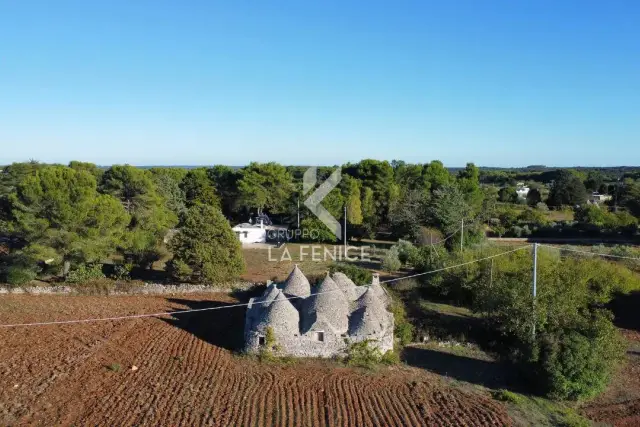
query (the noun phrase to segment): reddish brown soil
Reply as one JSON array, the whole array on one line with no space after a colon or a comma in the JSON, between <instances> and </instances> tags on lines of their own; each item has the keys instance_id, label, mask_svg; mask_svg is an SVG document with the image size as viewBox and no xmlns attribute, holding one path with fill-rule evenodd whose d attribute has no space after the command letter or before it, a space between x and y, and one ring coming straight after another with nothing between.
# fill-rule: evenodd
<instances>
[{"instance_id":1,"label":"reddish brown soil","mask_svg":"<svg viewBox=\"0 0 640 427\"><path fill-rule=\"evenodd\" d=\"M616 426L640 426L640 332L633 330L622 330L623 334L629 341L629 347L627 351L626 363L619 371L608 388L606 392L587 405L583 410L584 415L594 421Z\"/></svg>"},{"instance_id":2,"label":"reddish brown soil","mask_svg":"<svg viewBox=\"0 0 640 427\"><path fill-rule=\"evenodd\" d=\"M243 308L236 308L167 317L52 326L0 328L0 425L217 425L287 425L344 425L359 426L402 425L510 425L511 421L502 405L482 395L468 393L448 387L426 372L411 368L387 368L375 373L352 370L327 361L301 361L288 366L261 363L251 358L238 356L231 351L242 339ZM189 296L171 300L163 297L0 296L0 323L7 323L110 316L222 305L235 300L223 295ZM119 373L106 367L115 363L122 365Z\"/></svg>"}]
</instances>

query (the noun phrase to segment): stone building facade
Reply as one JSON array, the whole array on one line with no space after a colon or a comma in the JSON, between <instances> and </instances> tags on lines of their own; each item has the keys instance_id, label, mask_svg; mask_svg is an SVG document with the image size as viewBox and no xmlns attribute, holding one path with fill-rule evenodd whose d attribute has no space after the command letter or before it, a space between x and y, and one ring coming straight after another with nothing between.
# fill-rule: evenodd
<instances>
[{"instance_id":1,"label":"stone building facade","mask_svg":"<svg viewBox=\"0 0 640 427\"><path fill-rule=\"evenodd\" d=\"M270 283L262 296L250 300L247 310L245 322L245 352L258 352L265 344L267 328L271 327L282 354L302 357L330 357L344 353L349 343L368 340L383 352L393 349L393 334L394 324L393 315L387 308L391 299L379 282L379 277L375 274L371 286L357 286L343 273L336 272L332 276L328 274L320 284L312 288L307 278L296 265L284 283L280 284Z\"/></svg>"}]
</instances>

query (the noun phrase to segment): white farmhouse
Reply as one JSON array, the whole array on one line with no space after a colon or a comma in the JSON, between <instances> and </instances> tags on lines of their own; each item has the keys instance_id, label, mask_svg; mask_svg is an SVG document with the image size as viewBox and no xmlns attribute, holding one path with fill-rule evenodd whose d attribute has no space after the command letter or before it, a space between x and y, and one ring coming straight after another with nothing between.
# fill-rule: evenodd
<instances>
[{"instance_id":1,"label":"white farmhouse","mask_svg":"<svg viewBox=\"0 0 640 427\"><path fill-rule=\"evenodd\" d=\"M267 239L267 231L261 221L259 224L242 223L237 225L232 228L238 237L241 243L245 244L254 243L266 243Z\"/></svg>"},{"instance_id":2,"label":"white farmhouse","mask_svg":"<svg viewBox=\"0 0 640 427\"><path fill-rule=\"evenodd\" d=\"M516 192L519 199L526 199L527 196L530 190L530 188L523 183L522 182L517 184L516 188Z\"/></svg>"}]
</instances>

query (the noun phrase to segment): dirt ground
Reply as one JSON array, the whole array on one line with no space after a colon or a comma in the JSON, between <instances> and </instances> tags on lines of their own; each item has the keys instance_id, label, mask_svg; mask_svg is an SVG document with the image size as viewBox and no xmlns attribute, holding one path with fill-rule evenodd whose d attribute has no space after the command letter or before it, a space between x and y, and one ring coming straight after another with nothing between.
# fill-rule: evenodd
<instances>
[{"instance_id":1,"label":"dirt ground","mask_svg":"<svg viewBox=\"0 0 640 427\"><path fill-rule=\"evenodd\" d=\"M484 395L462 391L447 385L436 376L420 369L404 367L386 368L374 373L345 368L332 361L302 361L287 365L266 364L233 352L242 342L243 308L229 308L196 313L130 320L33 327L0 328L0 425L262 425L349 425L353 426L408 425L511 425L511 420L501 404ZM0 297L0 324L73 319L162 312L188 308L220 307L238 301L230 296L209 294L174 297L144 296L117 297L8 295Z\"/></svg>"}]
</instances>

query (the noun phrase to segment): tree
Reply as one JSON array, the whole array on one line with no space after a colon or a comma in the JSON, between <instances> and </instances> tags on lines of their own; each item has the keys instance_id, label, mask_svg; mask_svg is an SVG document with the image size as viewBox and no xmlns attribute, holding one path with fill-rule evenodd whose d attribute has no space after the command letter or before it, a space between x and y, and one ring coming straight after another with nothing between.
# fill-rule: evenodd
<instances>
[{"instance_id":1,"label":"tree","mask_svg":"<svg viewBox=\"0 0 640 427\"><path fill-rule=\"evenodd\" d=\"M180 181L176 180L172 174L163 172L157 172L153 174L153 180L160 196L163 197L166 202L166 206L175 214L179 217L186 212L186 197L184 192L180 187Z\"/></svg>"},{"instance_id":2,"label":"tree","mask_svg":"<svg viewBox=\"0 0 640 427\"><path fill-rule=\"evenodd\" d=\"M372 189L368 187L365 187L362 197L362 201L363 227L365 232L369 237L373 237L375 233L375 228L377 224L377 220L375 210L374 194Z\"/></svg>"},{"instance_id":3,"label":"tree","mask_svg":"<svg viewBox=\"0 0 640 427\"><path fill-rule=\"evenodd\" d=\"M208 177L215 187L217 193L221 199L221 205L224 216L230 217L237 209L239 196L238 191L238 181L240 177L240 173L230 167L221 165L217 165L207 170Z\"/></svg>"},{"instance_id":4,"label":"tree","mask_svg":"<svg viewBox=\"0 0 640 427\"><path fill-rule=\"evenodd\" d=\"M454 184L447 184L435 191L427 209L428 217L431 224L437 227L446 235L450 235L459 229L463 219L468 218L471 210L458 186Z\"/></svg>"},{"instance_id":5,"label":"tree","mask_svg":"<svg viewBox=\"0 0 640 427\"><path fill-rule=\"evenodd\" d=\"M206 168L197 168L189 171L184 178L180 186L185 195L187 207L191 207L198 203L219 207L220 205L220 200L207 174Z\"/></svg>"},{"instance_id":6,"label":"tree","mask_svg":"<svg viewBox=\"0 0 640 427\"><path fill-rule=\"evenodd\" d=\"M476 211L480 208L483 198L483 194L480 188L479 177L479 168L472 163L467 163L466 168L458 172L457 183L465 198L469 206Z\"/></svg>"},{"instance_id":7,"label":"tree","mask_svg":"<svg viewBox=\"0 0 640 427\"><path fill-rule=\"evenodd\" d=\"M381 161L370 159L366 159L356 164L348 164L342 169L344 173L360 180L362 183L363 188L370 188L373 192L373 201L375 208L375 224L384 223L388 220L389 211L393 203L397 200L398 195L398 189L394 184L394 169L388 161Z\"/></svg>"},{"instance_id":8,"label":"tree","mask_svg":"<svg viewBox=\"0 0 640 427\"><path fill-rule=\"evenodd\" d=\"M586 204L587 194L586 189L579 177L569 171L563 170L559 174L558 178L552 185L547 204L551 206L557 206L568 205L573 206Z\"/></svg>"},{"instance_id":9,"label":"tree","mask_svg":"<svg viewBox=\"0 0 640 427\"><path fill-rule=\"evenodd\" d=\"M513 203L513 204L517 203L518 197L518 195L514 187L510 186L508 186L500 189L498 193L498 199L500 202L507 203Z\"/></svg>"},{"instance_id":10,"label":"tree","mask_svg":"<svg viewBox=\"0 0 640 427\"><path fill-rule=\"evenodd\" d=\"M347 221L353 225L358 225L362 224L363 220L361 201L360 181L348 176L344 179L345 185L345 192L344 196L346 201L347 215Z\"/></svg>"},{"instance_id":11,"label":"tree","mask_svg":"<svg viewBox=\"0 0 640 427\"><path fill-rule=\"evenodd\" d=\"M126 258L143 267L150 268L152 263L160 258L163 254L162 250L163 240L168 230L176 225L178 221L177 215L168 208L167 200L159 194L158 190L152 178L151 172L128 165L114 165L103 174L100 188L103 193L111 194L121 200L124 207L131 214L131 218L125 243L120 247Z\"/></svg>"},{"instance_id":12,"label":"tree","mask_svg":"<svg viewBox=\"0 0 640 427\"><path fill-rule=\"evenodd\" d=\"M528 205L533 207L537 206L538 203L542 202L542 197L540 192L537 188L533 188L527 193L526 200Z\"/></svg>"},{"instance_id":13,"label":"tree","mask_svg":"<svg viewBox=\"0 0 640 427\"><path fill-rule=\"evenodd\" d=\"M110 254L122 243L126 227L131 220L118 200L107 194L98 194L95 176L84 170L76 170L63 166L45 166L35 171L32 175L26 176L18 186L16 192L9 197L16 230L28 244L24 250L34 262L52 259L48 264L64 264L63 274L67 274L72 262L96 262Z\"/></svg>"},{"instance_id":14,"label":"tree","mask_svg":"<svg viewBox=\"0 0 640 427\"><path fill-rule=\"evenodd\" d=\"M595 192L599 191L604 184L604 176L598 171L589 171L587 177L587 178L584 182L586 189L590 191Z\"/></svg>"},{"instance_id":15,"label":"tree","mask_svg":"<svg viewBox=\"0 0 640 427\"><path fill-rule=\"evenodd\" d=\"M425 222L425 216L423 213L427 204L428 200L425 192L418 190L414 190L407 193L394 207L390 215L390 224L393 234L399 238L408 239L412 241L417 240L420 230L421 224Z\"/></svg>"},{"instance_id":16,"label":"tree","mask_svg":"<svg viewBox=\"0 0 640 427\"><path fill-rule=\"evenodd\" d=\"M427 190L423 174L424 172L424 166L420 164L407 164L403 163L397 163L394 167L394 174L396 183L399 185L402 193L418 190Z\"/></svg>"},{"instance_id":17,"label":"tree","mask_svg":"<svg viewBox=\"0 0 640 427\"><path fill-rule=\"evenodd\" d=\"M254 208L260 211L265 208L271 213L282 213L287 211L287 201L293 196L294 190L291 176L285 167L274 162L266 163L258 163L252 162L249 166L243 169L238 184L239 197L241 205L249 209Z\"/></svg>"},{"instance_id":18,"label":"tree","mask_svg":"<svg viewBox=\"0 0 640 427\"><path fill-rule=\"evenodd\" d=\"M449 172L444 166L442 162L438 160L434 160L427 165L424 171L424 179L425 183L429 188L433 192L452 182L453 178Z\"/></svg>"},{"instance_id":19,"label":"tree","mask_svg":"<svg viewBox=\"0 0 640 427\"><path fill-rule=\"evenodd\" d=\"M620 202L619 204L627 208L635 217L640 217L640 182L635 182L630 179L624 180L624 185L620 195Z\"/></svg>"},{"instance_id":20,"label":"tree","mask_svg":"<svg viewBox=\"0 0 640 427\"><path fill-rule=\"evenodd\" d=\"M87 162L75 161L76 160L69 162L69 167L75 170L84 170L92 174L96 179L96 180L100 180L101 176L102 176L103 172L98 166L92 163Z\"/></svg>"},{"instance_id":21,"label":"tree","mask_svg":"<svg viewBox=\"0 0 640 427\"><path fill-rule=\"evenodd\" d=\"M237 279L244 270L245 266L240 243L229 223L225 218L219 208L207 204L197 203L189 208L185 216L183 226L170 242L170 247L173 253L173 258L168 264L168 270L177 278L181 280L192 280L209 283L224 283Z\"/></svg>"}]
</instances>

